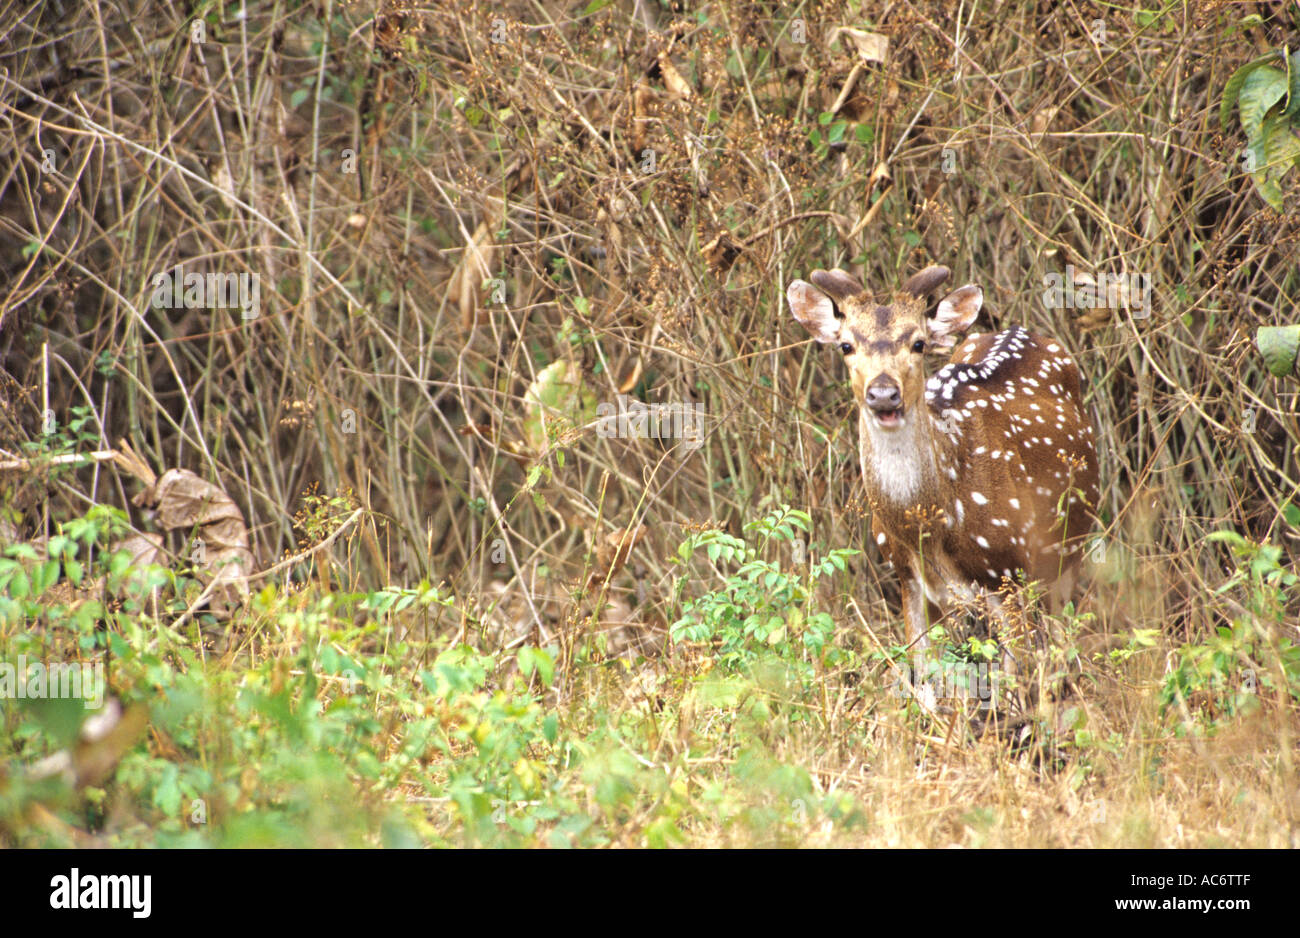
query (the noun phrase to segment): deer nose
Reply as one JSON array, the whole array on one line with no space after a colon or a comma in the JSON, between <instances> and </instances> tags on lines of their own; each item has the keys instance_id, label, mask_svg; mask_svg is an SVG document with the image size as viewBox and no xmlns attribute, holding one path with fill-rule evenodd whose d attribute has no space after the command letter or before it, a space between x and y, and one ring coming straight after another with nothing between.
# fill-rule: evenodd
<instances>
[{"instance_id":1,"label":"deer nose","mask_svg":"<svg viewBox=\"0 0 1300 938\"><path fill-rule=\"evenodd\" d=\"M898 410L901 406L901 395L899 387L895 381L885 376L881 375L871 382L866 389L866 405L875 412L890 411Z\"/></svg>"}]
</instances>

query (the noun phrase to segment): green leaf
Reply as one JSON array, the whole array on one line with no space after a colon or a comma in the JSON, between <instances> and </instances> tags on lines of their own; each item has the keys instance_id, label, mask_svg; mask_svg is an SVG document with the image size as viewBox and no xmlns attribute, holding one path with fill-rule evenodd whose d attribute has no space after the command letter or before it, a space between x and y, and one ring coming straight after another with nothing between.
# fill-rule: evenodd
<instances>
[{"instance_id":1,"label":"green leaf","mask_svg":"<svg viewBox=\"0 0 1300 938\"><path fill-rule=\"evenodd\" d=\"M1238 69L1230 78L1224 88L1221 100L1220 115L1220 127L1226 129L1230 119L1232 107L1237 103L1244 83L1251 73L1267 62L1274 61L1277 57L1277 53L1269 53L1250 62Z\"/></svg>"},{"instance_id":2,"label":"green leaf","mask_svg":"<svg viewBox=\"0 0 1300 938\"><path fill-rule=\"evenodd\" d=\"M1300 528L1300 507L1290 502L1286 502L1282 507L1282 515L1291 526L1296 528Z\"/></svg>"},{"instance_id":3,"label":"green leaf","mask_svg":"<svg viewBox=\"0 0 1300 938\"><path fill-rule=\"evenodd\" d=\"M552 684L554 673L554 660L547 651L529 646L522 646L516 656L520 673L529 678L533 673L537 673L543 685L548 687Z\"/></svg>"},{"instance_id":4,"label":"green leaf","mask_svg":"<svg viewBox=\"0 0 1300 938\"><path fill-rule=\"evenodd\" d=\"M32 561L40 560L39 555L33 546L27 543L20 543L12 545L6 549L5 553L10 557Z\"/></svg>"},{"instance_id":5,"label":"green leaf","mask_svg":"<svg viewBox=\"0 0 1300 938\"><path fill-rule=\"evenodd\" d=\"M1238 100L1239 114L1248 138L1260 138L1264 117L1269 110L1286 96L1288 89L1287 75L1278 69L1271 67L1260 67L1251 72L1245 79Z\"/></svg>"},{"instance_id":6,"label":"green leaf","mask_svg":"<svg viewBox=\"0 0 1300 938\"><path fill-rule=\"evenodd\" d=\"M59 575L60 565L58 559L51 559L44 564L40 565L33 570L32 583L34 595L39 596L57 581Z\"/></svg>"},{"instance_id":7,"label":"green leaf","mask_svg":"<svg viewBox=\"0 0 1300 938\"><path fill-rule=\"evenodd\" d=\"M1272 115L1265 119L1262 131L1263 144L1266 161L1262 168L1270 179L1279 180L1294 166L1300 163L1300 139L1297 135L1298 131L1288 118L1278 115Z\"/></svg>"},{"instance_id":8,"label":"green leaf","mask_svg":"<svg viewBox=\"0 0 1300 938\"><path fill-rule=\"evenodd\" d=\"M1296 50L1288 59L1289 83L1288 103L1283 112L1289 118L1300 114L1300 50Z\"/></svg>"},{"instance_id":9,"label":"green leaf","mask_svg":"<svg viewBox=\"0 0 1300 938\"><path fill-rule=\"evenodd\" d=\"M1256 344L1269 371L1276 376L1283 377L1294 375L1297 361L1297 355L1300 350L1300 324L1285 326L1260 327L1256 334Z\"/></svg>"},{"instance_id":10,"label":"green leaf","mask_svg":"<svg viewBox=\"0 0 1300 938\"><path fill-rule=\"evenodd\" d=\"M163 768L161 780L155 789L152 802L166 815L173 818L179 813L181 798L181 793L178 783L178 769L175 764L167 763Z\"/></svg>"},{"instance_id":11,"label":"green leaf","mask_svg":"<svg viewBox=\"0 0 1300 938\"><path fill-rule=\"evenodd\" d=\"M117 632L111 631L108 634L108 646L113 655L118 658L128 658L132 653L131 647Z\"/></svg>"}]
</instances>

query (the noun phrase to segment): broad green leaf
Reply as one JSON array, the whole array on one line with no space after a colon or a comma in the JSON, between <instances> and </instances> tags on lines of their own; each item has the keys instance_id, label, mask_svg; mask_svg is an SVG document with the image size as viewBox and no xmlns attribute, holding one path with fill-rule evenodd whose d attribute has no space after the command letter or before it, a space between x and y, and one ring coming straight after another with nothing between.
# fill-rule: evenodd
<instances>
[{"instance_id":1,"label":"broad green leaf","mask_svg":"<svg viewBox=\"0 0 1300 938\"><path fill-rule=\"evenodd\" d=\"M1266 160L1265 170L1269 179L1280 180L1300 159L1300 130L1286 118L1280 115L1273 115L1265 119L1263 127L1263 141Z\"/></svg>"},{"instance_id":2,"label":"broad green leaf","mask_svg":"<svg viewBox=\"0 0 1300 938\"><path fill-rule=\"evenodd\" d=\"M1243 84L1238 102L1241 122L1249 138L1259 138L1265 114L1286 96L1288 88L1287 76L1283 71L1272 67L1260 67L1250 73Z\"/></svg>"},{"instance_id":3,"label":"broad green leaf","mask_svg":"<svg viewBox=\"0 0 1300 938\"><path fill-rule=\"evenodd\" d=\"M57 581L59 576L60 566L58 559L52 559L43 564L38 566L33 570L32 583L34 595L40 595Z\"/></svg>"},{"instance_id":4,"label":"broad green leaf","mask_svg":"<svg viewBox=\"0 0 1300 938\"><path fill-rule=\"evenodd\" d=\"M1283 377L1294 375L1297 359L1297 354L1300 350L1300 324L1285 326L1260 327L1256 334L1256 344L1269 371L1276 376Z\"/></svg>"},{"instance_id":5,"label":"broad green leaf","mask_svg":"<svg viewBox=\"0 0 1300 938\"><path fill-rule=\"evenodd\" d=\"M1241 67L1231 76L1222 93L1220 113L1220 122L1221 128L1226 129L1230 120L1232 108L1237 102L1243 86L1250 74L1264 64L1277 58L1276 53L1270 53L1254 60Z\"/></svg>"}]
</instances>

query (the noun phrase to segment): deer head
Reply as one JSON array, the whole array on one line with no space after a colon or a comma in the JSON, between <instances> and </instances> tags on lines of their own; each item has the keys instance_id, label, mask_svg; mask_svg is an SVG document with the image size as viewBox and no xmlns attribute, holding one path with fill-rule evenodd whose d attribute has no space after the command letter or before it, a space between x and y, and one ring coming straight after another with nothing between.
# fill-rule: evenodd
<instances>
[{"instance_id":1,"label":"deer head","mask_svg":"<svg viewBox=\"0 0 1300 938\"><path fill-rule=\"evenodd\" d=\"M864 425L871 433L896 431L906 426L924 404L924 353L930 349L951 348L959 335L973 324L982 306L982 288L972 284L961 287L941 300L928 317L926 297L948 279L950 272L946 266L929 266L907 280L888 305L878 305L855 279L841 270L811 272L811 283L795 279L788 287L787 296L793 316L820 342L839 346L849 368L854 396L864 415Z\"/></svg>"}]
</instances>

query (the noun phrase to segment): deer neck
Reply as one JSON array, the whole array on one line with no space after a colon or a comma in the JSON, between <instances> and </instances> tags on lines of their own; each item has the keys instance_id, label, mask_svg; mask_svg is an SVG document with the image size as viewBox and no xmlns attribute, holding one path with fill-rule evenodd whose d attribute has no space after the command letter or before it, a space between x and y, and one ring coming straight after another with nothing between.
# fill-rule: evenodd
<instances>
[{"instance_id":1,"label":"deer neck","mask_svg":"<svg viewBox=\"0 0 1300 938\"><path fill-rule=\"evenodd\" d=\"M951 500L952 481L947 469L959 466L955 441L945 432L946 428L929 407L922 406L911 409L903 426L892 430L883 429L865 412L860 413L860 454L863 477L869 493L886 513L900 516L909 509L946 506Z\"/></svg>"}]
</instances>

